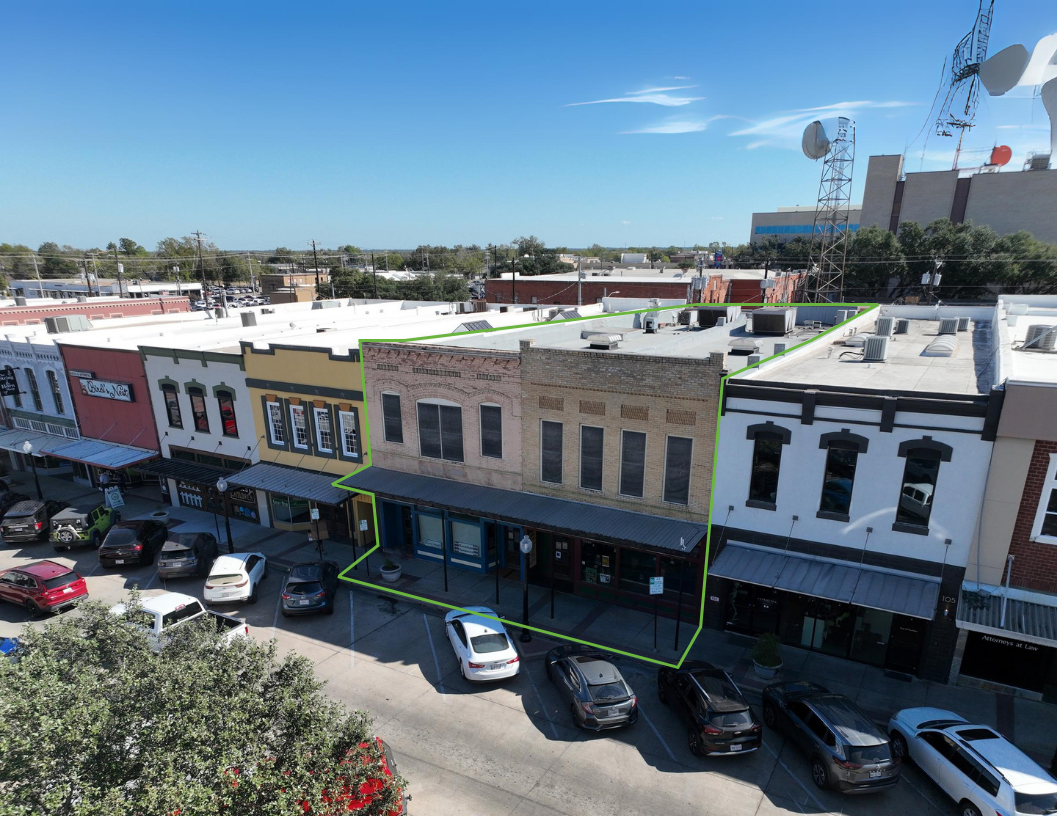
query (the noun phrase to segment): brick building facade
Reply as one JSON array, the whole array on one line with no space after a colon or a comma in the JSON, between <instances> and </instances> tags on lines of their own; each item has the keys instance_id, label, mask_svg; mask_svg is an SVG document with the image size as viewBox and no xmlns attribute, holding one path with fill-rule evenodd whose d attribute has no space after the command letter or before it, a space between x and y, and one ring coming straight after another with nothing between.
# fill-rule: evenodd
<instances>
[{"instance_id":1,"label":"brick building facade","mask_svg":"<svg viewBox=\"0 0 1057 816\"><path fill-rule=\"evenodd\" d=\"M1041 504L1048 506L1048 501L1044 501L1043 492L1053 480L1048 478L1052 459L1057 456L1057 440L1036 440L1023 488L1021 501L1009 547L1009 554L1013 556L1012 571L1009 577L1012 586L1049 593L1057 593L1057 545L1039 540L1033 531ZM1003 573L1002 582L1007 579Z\"/></svg>"}]
</instances>

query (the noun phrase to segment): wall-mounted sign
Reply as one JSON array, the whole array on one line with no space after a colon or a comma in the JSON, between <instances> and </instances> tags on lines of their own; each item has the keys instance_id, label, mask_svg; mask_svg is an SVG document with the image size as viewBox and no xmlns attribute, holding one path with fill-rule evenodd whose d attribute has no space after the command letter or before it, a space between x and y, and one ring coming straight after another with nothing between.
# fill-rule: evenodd
<instances>
[{"instance_id":1,"label":"wall-mounted sign","mask_svg":"<svg viewBox=\"0 0 1057 816\"><path fill-rule=\"evenodd\" d=\"M7 396L18 394L19 390L13 369L8 368L0 369L0 395Z\"/></svg>"},{"instance_id":2,"label":"wall-mounted sign","mask_svg":"<svg viewBox=\"0 0 1057 816\"><path fill-rule=\"evenodd\" d=\"M82 394L112 400L129 402L133 401L131 384L92 379L80 379Z\"/></svg>"},{"instance_id":3,"label":"wall-mounted sign","mask_svg":"<svg viewBox=\"0 0 1057 816\"><path fill-rule=\"evenodd\" d=\"M68 373L73 377L83 379L93 379L95 375L94 376L94 372L81 370L69 369Z\"/></svg>"},{"instance_id":4,"label":"wall-mounted sign","mask_svg":"<svg viewBox=\"0 0 1057 816\"><path fill-rule=\"evenodd\" d=\"M663 576L657 576L655 577L650 577L649 582L649 595L662 595L664 590L664 580Z\"/></svg>"}]
</instances>

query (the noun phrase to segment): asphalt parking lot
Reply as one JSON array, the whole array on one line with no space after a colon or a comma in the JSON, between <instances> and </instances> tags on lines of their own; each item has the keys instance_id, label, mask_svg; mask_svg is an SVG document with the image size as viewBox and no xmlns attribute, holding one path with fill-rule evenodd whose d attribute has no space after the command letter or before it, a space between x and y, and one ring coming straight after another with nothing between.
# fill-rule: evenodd
<instances>
[{"instance_id":1,"label":"asphalt parking lot","mask_svg":"<svg viewBox=\"0 0 1057 816\"><path fill-rule=\"evenodd\" d=\"M315 557L310 547L291 547L288 535L266 536L255 547L273 558L258 603L215 608L248 621L252 635L264 641L274 637L281 651L292 649L312 660L329 695L374 714L377 730L395 750L401 770L411 781L411 814L478 816L545 814L765 814L774 812L873 814L954 814L954 807L915 767L905 767L900 785L885 793L852 797L814 788L804 757L779 734L765 731L764 748L752 755L700 759L691 756L681 721L657 701L653 668L645 662L623 658L617 663L640 699L641 715L635 727L589 735L572 727L569 713L546 676L542 655L557 642L538 637L522 645L522 671L517 677L494 685L476 686L463 679L443 629L443 610L362 589L340 589L335 614L284 618L279 613L279 592L288 564ZM110 604L122 600L134 585L151 595L173 590L201 597L203 579L160 580L153 565L100 569L94 550L82 549L56 555L47 542L0 549L0 568L48 557L70 565L87 578L91 598ZM0 635L14 635L30 617L24 609L4 604L0 606ZM188 522L179 531L199 529Z\"/></svg>"}]
</instances>

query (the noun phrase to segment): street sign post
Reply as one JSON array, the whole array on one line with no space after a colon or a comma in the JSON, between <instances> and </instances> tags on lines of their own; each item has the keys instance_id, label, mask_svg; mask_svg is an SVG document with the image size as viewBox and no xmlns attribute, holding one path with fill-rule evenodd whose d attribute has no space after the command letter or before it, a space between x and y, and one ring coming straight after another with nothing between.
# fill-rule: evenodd
<instances>
[{"instance_id":1,"label":"street sign post","mask_svg":"<svg viewBox=\"0 0 1057 816\"><path fill-rule=\"evenodd\" d=\"M658 606L658 597L663 595L664 587L664 576L657 576L649 578L649 594L654 598L654 651L657 650Z\"/></svg>"}]
</instances>

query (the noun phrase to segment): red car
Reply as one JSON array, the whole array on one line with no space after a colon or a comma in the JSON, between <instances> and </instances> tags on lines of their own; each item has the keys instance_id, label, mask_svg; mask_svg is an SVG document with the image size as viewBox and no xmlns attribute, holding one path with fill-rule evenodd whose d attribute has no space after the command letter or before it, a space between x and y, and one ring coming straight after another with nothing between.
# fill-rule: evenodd
<instances>
[{"instance_id":1,"label":"red car","mask_svg":"<svg viewBox=\"0 0 1057 816\"><path fill-rule=\"evenodd\" d=\"M23 606L33 614L46 611L56 612L88 596L86 581L65 565L46 560L24 566L10 569L0 573L0 600L6 601Z\"/></svg>"}]
</instances>

